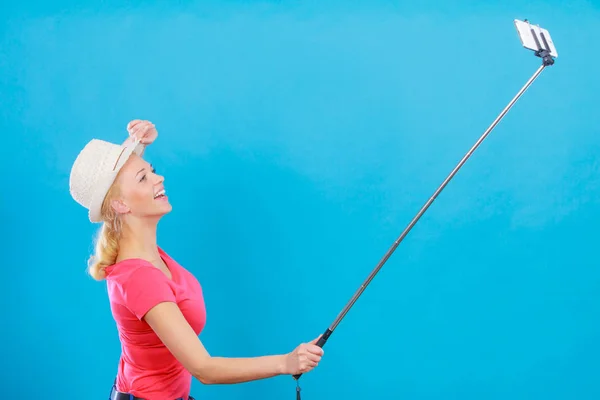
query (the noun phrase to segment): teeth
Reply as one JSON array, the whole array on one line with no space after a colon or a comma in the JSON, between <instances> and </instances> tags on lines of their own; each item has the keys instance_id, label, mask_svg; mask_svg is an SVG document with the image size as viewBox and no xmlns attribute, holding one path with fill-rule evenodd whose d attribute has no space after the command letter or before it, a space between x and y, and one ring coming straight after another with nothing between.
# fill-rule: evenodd
<instances>
[{"instance_id":1,"label":"teeth","mask_svg":"<svg viewBox=\"0 0 600 400\"><path fill-rule=\"evenodd\" d=\"M165 194L165 190L164 189L156 193L154 197L155 199L160 196Z\"/></svg>"}]
</instances>

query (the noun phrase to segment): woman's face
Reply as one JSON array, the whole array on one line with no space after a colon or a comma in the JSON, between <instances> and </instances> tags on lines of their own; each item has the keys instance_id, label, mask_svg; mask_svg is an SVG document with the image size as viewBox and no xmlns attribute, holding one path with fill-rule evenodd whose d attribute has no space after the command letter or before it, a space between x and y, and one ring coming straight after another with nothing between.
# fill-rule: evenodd
<instances>
[{"instance_id":1,"label":"woman's face","mask_svg":"<svg viewBox=\"0 0 600 400\"><path fill-rule=\"evenodd\" d=\"M121 170L115 183L119 185L120 199L113 202L113 206L118 213L130 215L137 218L159 218L172 210L172 208L165 193L163 182L164 182L164 177L157 175L151 165L142 158L135 154L132 154Z\"/></svg>"}]
</instances>

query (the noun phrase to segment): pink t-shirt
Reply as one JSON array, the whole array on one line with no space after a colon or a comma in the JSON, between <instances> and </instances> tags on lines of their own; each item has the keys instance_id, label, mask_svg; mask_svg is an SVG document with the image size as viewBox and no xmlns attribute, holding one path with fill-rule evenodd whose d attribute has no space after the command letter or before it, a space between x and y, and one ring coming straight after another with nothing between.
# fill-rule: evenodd
<instances>
[{"instance_id":1,"label":"pink t-shirt","mask_svg":"<svg viewBox=\"0 0 600 400\"><path fill-rule=\"evenodd\" d=\"M123 260L107 268L107 286L111 309L117 326L122 348L116 382L117 390L150 400L164 400L182 398L187 399L190 393L192 376L177 360L149 326L142 318L154 306L162 302L176 302L187 320L198 336L204 327L206 320L206 310L201 286L195 277L159 248L161 256L171 272L172 281L161 271L148 262L140 259Z\"/></svg>"}]
</instances>

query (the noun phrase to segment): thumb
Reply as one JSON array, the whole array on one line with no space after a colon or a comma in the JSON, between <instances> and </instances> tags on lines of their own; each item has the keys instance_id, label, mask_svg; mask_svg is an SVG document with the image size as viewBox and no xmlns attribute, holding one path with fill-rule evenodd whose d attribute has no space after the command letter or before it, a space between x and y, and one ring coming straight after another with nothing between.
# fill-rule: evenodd
<instances>
[{"instance_id":1,"label":"thumb","mask_svg":"<svg viewBox=\"0 0 600 400\"><path fill-rule=\"evenodd\" d=\"M316 345L319 340L322 336L322 334L320 334L317 338L313 339L310 343Z\"/></svg>"}]
</instances>

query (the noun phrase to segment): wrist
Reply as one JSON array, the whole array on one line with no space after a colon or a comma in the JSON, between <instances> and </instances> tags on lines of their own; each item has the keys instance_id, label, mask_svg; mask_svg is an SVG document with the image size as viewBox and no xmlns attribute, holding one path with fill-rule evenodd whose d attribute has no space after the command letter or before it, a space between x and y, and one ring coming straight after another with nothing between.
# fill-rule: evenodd
<instances>
[{"instance_id":1,"label":"wrist","mask_svg":"<svg viewBox=\"0 0 600 400\"><path fill-rule=\"evenodd\" d=\"M287 354L282 354L284 355L280 355L276 356L276 371L278 375L286 375L290 373L288 370L287 363Z\"/></svg>"}]
</instances>

